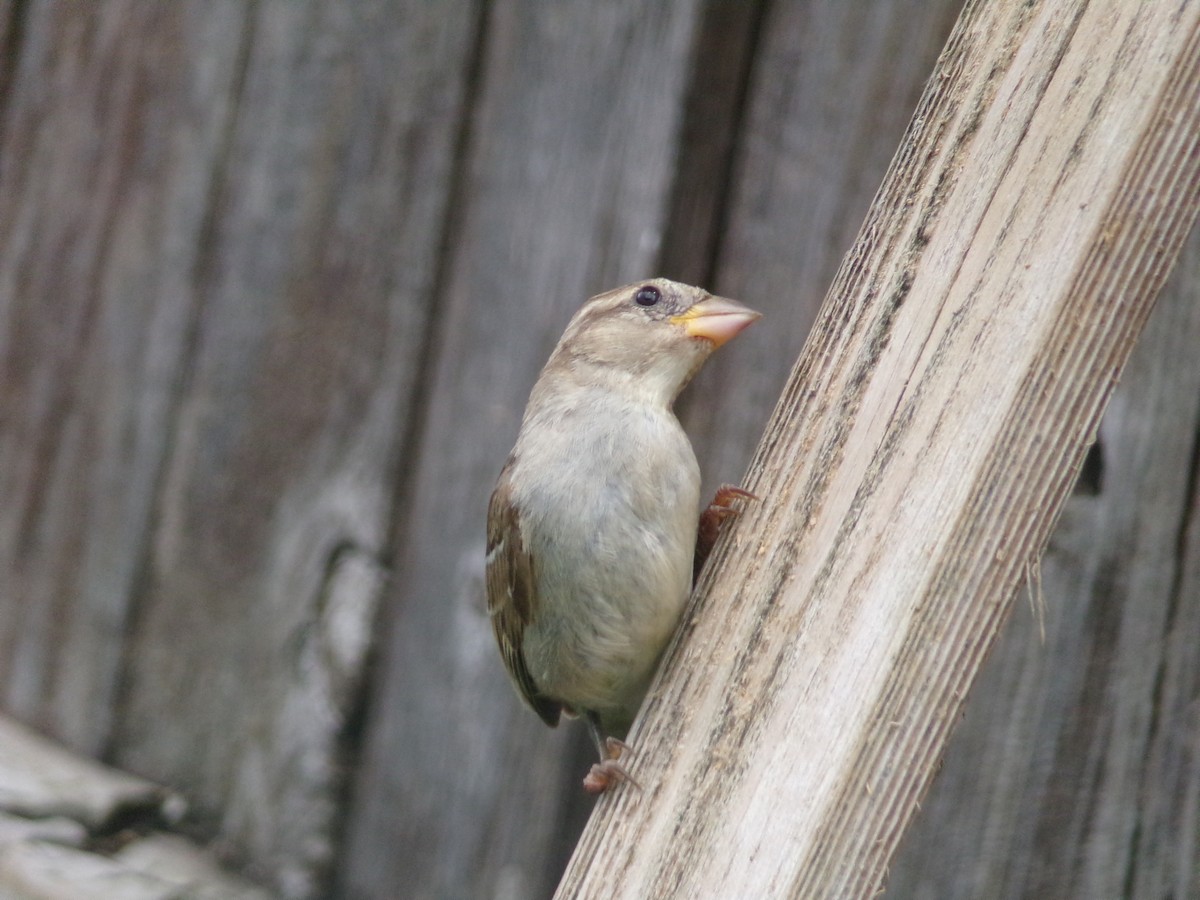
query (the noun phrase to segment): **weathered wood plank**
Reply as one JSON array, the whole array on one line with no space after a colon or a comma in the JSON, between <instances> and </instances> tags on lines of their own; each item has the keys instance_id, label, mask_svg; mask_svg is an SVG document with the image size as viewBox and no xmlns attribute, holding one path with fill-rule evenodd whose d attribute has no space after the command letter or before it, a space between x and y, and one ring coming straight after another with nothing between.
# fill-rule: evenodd
<instances>
[{"instance_id":1,"label":"weathered wood plank","mask_svg":"<svg viewBox=\"0 0 1200 900\"><path fill-rule=\"evenodd\" d=\"M387 548L399 547L395 653L373 710L372 747L359 783L343 884L391 897L397 889L545 893L580 823L578 735L550 733L511 703L476 603L482 506L533 376L569 313L587 292L661 268L753 302L769 319L701 375L684 409L709 482L737 478L841 249L858 223L954 3L771 3L758 6L713 0L676 12L511 4L494 10L463 198L451 240L442 231L480 5L362 4L340 10L277 2L199 4L0 3L0 526L0 703L76 745L172 780L199 800L209 828L293 895L318 886L339 797L340 736L354 705ZM995 706L968 719L966 746L931 802L958 813L922 857L937 877L892 866L897 892L1054 891L1058 875L1108 887L1125 870L1136 892L1196 894L1194 726L1197 548L1192 548L1169 592L1140 565L1117 569L1138 533L1135 562L1196 530L1160 464L1140 399L1100 429L1119 455L1160 503L1077 498L1045 564L1048 644L1004 644L1004 676L1026 707ZM960 798L981 765L998 772L985 809ZM125 718L112 735L122 661L128 659ZM1152 377L1180 376L1171 346ZM1135 599L1120 608L1101 601L1112 584ZM1111 716L1052 718L1083 703ZM1059 677L1042 698L1035 686L1052 664ZM1043 791L1003 806L1018 784ZM1092 668L1063 677L1066 654ZM746 113L735 102L748 66ZM448 245L442 290L433 268ZM429 324L430 297L449 318Z\"/></svg>"},{"instance_id":2,"label":"weathered wood plank","mask_svg":"<svg viewBox=\"0 0 1200 900\"><path fill-rule=\"evenodd\" d=\"M748 482L767 499L750 507L732 540L718 548L716 573L701 586L700 610L672 652L630 740L643 748L633 773L648 789L615 793L594 814L560 888L560 896L869 896L880 887L888 859L931 776L952 720L1030 562L1037 560L1115 379L1200 203L1200 4L1006 3L971 3L953 34L905 143L783 396ZM707 586L723 608L704 604Z\"/></svg>"},{"instance_id":3,"label":"weathered wood plank","mask_svg":"<svg viewBox=\"0 0 1200 900\"><path fill-rule=\"evenodd\" d=\"M734 165L740 143L752 75L761 65L759 60L767 19L768 0L707 0L702 4L692 50L693 62L689 76L665 235L659 255L658 273L684 283L711 287L715 265L731 197Z\"/></svg>"},{"instance_id":4,"label":"weathered wood plank","mask_svg":"<svg viewBox=\"0 0 1200 900\"><path fill-rule=\"evenodd\" d=\"M138 839L111 856L67 846L52 840L32 840L0 846L0 895L7 900L184 900L269 900L274 895L219 869L206 854L181 839L158 836Z\"/></svg>"},{"instance_id":5,"label":"weathered wood plank","mask_svg":"<svg viewBox=\"0 0 1200 900\"><path fill-rule=\"evenodd\" d=\"M150 874L130 869L109 858L44 841L36 841L0 848L0 888L9 900L170 900L181 895L174 885Z\"/></svg>"},{"instance_id":6,"label":"weathered wood plank","mask_svg":"<svg viewBox=\"0 0 1200 900\"><path fill-rule=\"evenodd\" d=\"M187 805L178 794L71 752L0 715L0 896L8 900L75 900L92 897L114 900L182 897L217 900L265 900L267 893L221 870L209 855L183 838L156 830L179 819Z\"/></svg>"},{"instance_id":7,"label":"weathered wood plank","mask_svg":"<svg viewBox=\"0 0 1200 900\"><path fill-rule=\"evenodd\" d=\"M4 115L3 111L8 108L8 96L13 86L14 74L20 50L25 22L26 7L11 0L0 0L0 119Z\"/></svg>"},{"instance_id":8,"label":"weathered wood plank","mask_svg":"<svg viewBox=\"0 0 1200 900\"><path fill-rule=\"evenodd\" d=\"M844 252L858 230L959 9L962 0L898 0L866 4L791 0L770 4L763 24L738 146L735 182L710 265L716 265L714 289L724 296L740 298L764 313L766 327L752 329L738 339L743 354L715 355L683 399L681 414L693 435L709 490L741 476Z\"/></svg>"},{"instance_id":9,"label":"weathered wood plank","mask_svg":"<svg viewBox=\"0 0 1200 900\"><path fill-rule=\"evenodd\" d=\"M440 313L436 363L409 491L401 499L393 616L384 648L340 882L343 895L367 897L546 896L568 848L562 839L584 769L568 750L572 726L552 732L520 705L501 667L482 596L484 521L488 495L513 440L531 383L572 313L591 293L650 274L663 240L698 3L582 2L553 4L516 0L489 6L480 99L474 114L468 167Z\"/></svg>"},{"instance_id":10,"label":"weathered wood plank","mask_svg":"<svg viewBox=\"0 0 1200 900\"><path fill-rule=\"evenodd\" d=\"M80 757L6 717L0 717L0 812L30 820L71 819L94 833L111 826L119 817L152 819L169 805L179 807L181 799L164 788L128 774L110 769L89 759Z\"/></svg>"},{"instance_id":11,"label":"weathered wood plank","mask_svg":"<svg viewBox=\"0 0 1200 900\"><path fill-rule=\"evenodd\" d=\"M1037 613L1022 603L978 680L927 801L891 868L889 895L897 898L1140 897L1200 897L1200 822L1195 815L1200 779L1195 699L1200 693L1200 586L1197 582L1197 436L1200 432L1200 230L1195 230L1128 364L1099 430L1102 468L1098 483L1072 496L1030 586L1045 604L1044 642Z\"/></svg>"},{"instance_id":12,"label":"weathered wood plank","mask_svg":"<svg viewBox=\"0 0 1200 900\"><path fill-rule=\"evenodd\" d=\"M171 433L171 450L131 641L113 757L119 764L181 788L195 804L199 828L218 833L230 855L289 897L315 895L332 860L344 757L341 741L359 703L370 636L382 587L391 506L421 374L438 253L442 244L478 18L475 2L332 4L316 1L257 3L225 169L214 191L213 225L194 276L202 307L196 328L195 357Z\"/></svg>"},{"instance_id":13,"label":"weathered wood plank","mask_svg":"<svg viewBox=\"0 0 1200 900\"><path fill-rule=\"evenodd\" d=\"M85 751L99 753L110 736L126 625L149 535L155 489L169 440L173 401L189 356L190 323L198 302L192 277L201 257L213 180L220 164L246 24L240 4L148 4L121 1L102 4L14 3L15 20L7 25L2 144L3 176L0 180L0 594L0 705Z\"/></svg>"}]
</instances>

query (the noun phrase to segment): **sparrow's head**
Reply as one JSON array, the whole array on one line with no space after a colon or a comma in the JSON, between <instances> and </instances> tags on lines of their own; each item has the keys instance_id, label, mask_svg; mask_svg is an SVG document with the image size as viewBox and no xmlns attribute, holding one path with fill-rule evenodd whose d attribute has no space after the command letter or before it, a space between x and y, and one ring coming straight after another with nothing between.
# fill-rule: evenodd
<instances>
[{"instance_id":1,"label":"sparrow's head","mask_svg":"<svg viewBox=\"0 0 1200 900\"><path fill-rule=\"evenodd\" d=\"M671 403L712 352L759 318L760 314L735 301L714 296L701 289L662 278L656 278L628 285L591 298L573 317L546 368L562 366L580 375L609 372L613 383L632 388Z\"/></svg>"}]
</instances>

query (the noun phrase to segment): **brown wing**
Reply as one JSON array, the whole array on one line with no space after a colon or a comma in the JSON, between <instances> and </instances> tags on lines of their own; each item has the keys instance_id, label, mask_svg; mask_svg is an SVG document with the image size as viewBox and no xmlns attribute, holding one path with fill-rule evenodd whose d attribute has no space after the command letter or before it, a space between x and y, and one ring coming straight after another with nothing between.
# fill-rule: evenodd
<instances>
[{"instance_id":1,"label":"brown wing","mask_svg":"<svg viewBox=\"0 0 1200 900\"><path fill-rule=\"evenodd\" d=\"M562 706L539 692L527 667L522 651L524 631L536 612L535 585L531 559L524 546L519 524L518 511L511 501L509 478L510 467L506 464L490 501L488 515L486 582L489 613L504 663L522 698L551 727L558 725Z\"/></svg>"}]
</instances>

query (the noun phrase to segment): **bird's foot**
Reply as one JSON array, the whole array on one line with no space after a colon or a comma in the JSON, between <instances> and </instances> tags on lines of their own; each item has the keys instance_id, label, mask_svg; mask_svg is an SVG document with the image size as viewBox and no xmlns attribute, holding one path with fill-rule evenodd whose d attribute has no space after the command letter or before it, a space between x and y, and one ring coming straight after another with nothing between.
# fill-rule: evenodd
<instances>
[{"instance_id":1,"label":"bird's foot","mask_svg":"<svg viewBox=\"0 0 1200 900\"><path fill-rule=\"evenodd\" d=\"M700 516L694 560L694 578L698 577L701 570L719 536L722 525L726 519L737 517L740 513L740 509L732 505L736 499L759 500L757 496L737 486L724 484L716 492L712 501Z\"/></svg>"},{"instance_id":2,"label":"bird's foot","mask_svg":"<svg viewBox=\"0 0 1200 900\"><path fill-rule=\"evenodd\" d=\"M717 490L706 512L716 516L721 520L732 515L736 516L740 510L729 505L733 500L738 499L759 500L758 496L735 485L723 484Z\"/></svg>"},{"instance_id":3,"label":"bird's foot","mask_svg":"<svg viewBox=\"0 0 1200 900\"><path fill-rule=\"evenodd\" d=\"M632 751L628 744L612 736L605 738L606 757L592 767L583 781L585 791L592 794L601 794L608 790L614 783L627 782L640 790L641 786L628 772L618 760L624 751Z\"/></svg>"}]
</instances>

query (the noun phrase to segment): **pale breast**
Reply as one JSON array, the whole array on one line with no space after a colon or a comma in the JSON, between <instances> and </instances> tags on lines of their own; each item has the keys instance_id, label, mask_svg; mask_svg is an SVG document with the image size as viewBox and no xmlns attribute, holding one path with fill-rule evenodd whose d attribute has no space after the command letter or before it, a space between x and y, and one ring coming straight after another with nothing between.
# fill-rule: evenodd
<instances>
[{"instance_id":1,"label":"pale breast","mask_svg":"<svg viewBox=\"0 0 1200 900\"><path fill-rule=\"evenodd\" d=\"M534 624L526 631L523 652L533 678L543 692L578 709L623 711L630 717L640 703L658 658L674 631L690 590L699 498L699 471L691 446L673 414L641 405L599 402L559 416L552 429L539 422L537 445L520 444L522 530L536 562L538 609ZM617 427L594 428L597 416L608 417Z\"/></svg>"}]
</instances>

